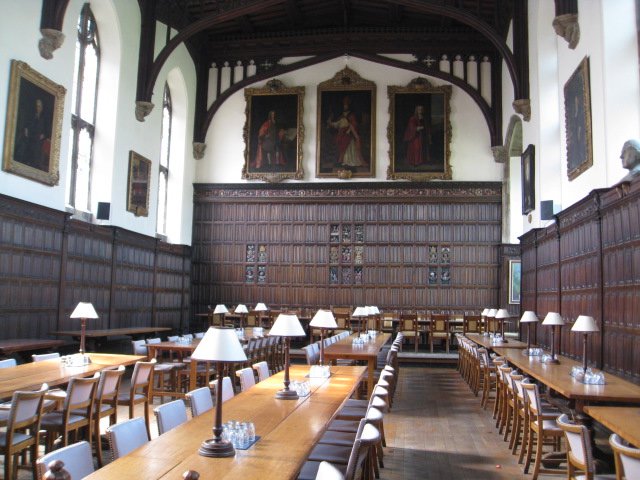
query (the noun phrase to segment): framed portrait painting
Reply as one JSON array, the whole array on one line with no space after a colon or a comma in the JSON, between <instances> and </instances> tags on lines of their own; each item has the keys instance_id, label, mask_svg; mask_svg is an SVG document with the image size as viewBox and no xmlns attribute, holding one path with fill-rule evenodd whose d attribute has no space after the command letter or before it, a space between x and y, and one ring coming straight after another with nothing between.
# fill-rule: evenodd
<instances>
[{"instance_id":1,"label":"framed portrait painting","mask_svg":"<svg viewBox=\"0 0 640 480\"><path fill-rule=\"evenodd\" d=\"M149 198L151 175L151 161L142 156L134 151L130 151L129 156L127 199L127 210L137 216L148 216L149 208Z\"/></svg>"},{"instance_id":2,"label":"framed portrait painting","mask_svg":"<svg viewBox=\"0 0 640 480\"><path fill-rule=\"evenodd\" d=\"M273 79L263 88L245 88L246 112L246 121L243 133L245 142L245 161L242 173L243 179L257 179L273 182L277 182L286 179L302 179L304 174L302 164L302 145L304 138L304 128L302 124L304 87L287 87L279 80Z\"/></svg>"},{"instance_id":3,"label":"framed portrait painting","mask_svg":"<svg viewBox=\"0 0 640 480\"><path fill-rule=\"evenodd\" d=\"M408 179L417 181L435 179L451 179L450 152L451 129L450 114L450 99L452 91L451 86L433 86L426 78L415 78L406 86L387 86L390 118L387 133L390 149L390 163L387 174L387 179Z\"/></svg>"},{"instance_id":4,"label":"framed portrait painting","mask_svg":"<svg viewBox=\"0 0 640 480\"><path fill-rule=\"evenodd\" d=\"M564 86L565 125L567 158L567 172L569 180L573 180L593 165L590 92L589 58L585 57Z\"/></svg>"},{"instance_id":5,"label":"framed portrait painting","mask_svg":"<svg viewBox=\"0 0 640 480\"><path fill-rule=\"evenodd\" d=\"M30 67L22 61L12 60L11 65L3 157L3 170L49 185L57 185L59 181L59 162L63 112L66 90Z\"/></svg>"},{"instance_id":6,"label":"framed portrait painting","mask_svg":"<svg viewBox=\"0 0 640 480\"><path fill-rule=\"evenodd\" d=\"M535 209L535 147L529 144L521 156L522 187L521 185L522 197L522 214L525 215L529 213Z\"/></svg>"},{"instance_id":7,"label":"framed portrait painting","mask_svg":"<svg viewBox=\"0 0 640 480\"><path fill-rule=\"evenodd\" d=\"M353 177L375 177L375 110L376 88L375 83L361 78L354 70L346 67L332 78L319 84L317 92L317 124L316 177L335 177L345 179Z\"/></svg>"},{"instance_id":8,"label":"framed portrait painting","mask_svg":"<svg viewBox=\"0 0 640 480\"><path fill-rule=\"evenodd\" d=\"M509 260L509 304L520 304L521 294L521 260Z\"/></svg>"}]
</instances>

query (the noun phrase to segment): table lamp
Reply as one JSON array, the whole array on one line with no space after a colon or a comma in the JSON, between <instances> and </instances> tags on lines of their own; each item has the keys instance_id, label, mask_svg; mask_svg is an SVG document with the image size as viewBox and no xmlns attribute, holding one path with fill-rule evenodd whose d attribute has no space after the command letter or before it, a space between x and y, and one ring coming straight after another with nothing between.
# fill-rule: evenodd
<instances>
[{"instance_id":1,"label":"table lamp","mask_svg":"<svg viewBox=\"0 0 640 480\"><path fill-rule=\"evenodd\" d=\"M530 356L536 356L540 354L539 349L531 349L531 325L539 320L534 311L525 311L520 319L520 323L526 323L528 331L527 332L527 347L523 353Z\"/></svg>"},{"instance_id":2,"label":"table lamp","mask_svg":"<svg viewBox=\"0 0 640 480\"><path fill-rule=\"evenodd\" d=\"M367 306L369 316L373 317L374 323L374 330L378 331L378 317L380 313L380 312L377 306L369 306L368 308Z\"/></svg>"},{"instance_id":3,"label":"table lamp","mask_svg":"<svg viewBox=\"0 0 640 480\"><path fill-rule=\"evenodd\" d=\"M290 337L306 336L304 330L298 318L295 314L290 314L280 313L269 332L269 336L280 336L285 338L285 361L284 388L276 393L276 399L292 400L296 400L298 396L295 390L290 390L289 387L290 382L289 377L289 371L290 361L289 357L290 343Z\"/></svg>"},{"instance_id":4,"label":"table lamp","mask_svg":"<svg viewBox=\"0 0 640 480\"><path fill-rule=\"evenodd\" d=\"M235 308L234 313L240 314L240 328L244 328L245 321L244 321L247 314L248 314L248 310L245 304L240 304Z\"/></svg>"},{"instance_id":5,"label":"table lamp","mask_svg":"<svg viewBox=\"0 0 640 480\"><path fill-rule=\"evenodd\" d=\"M556 345L555 338L556 328L560 328L565 324L560 314L556 312L548 312L545 318L542 323L542 325L551 326L552 330L551 345L551 355L548 357L543 357L543 362L548 363L556 364L560 363L556 355Z\"/></svg>"},{"instance_id":6,"label":"table lamp","mask_svg":"<svg viewBox=\"0 0 640 480\"><path fill-rule=\"evenodd\" d=\"M587 337L589 333L598 332L599 328L595 321L593 317L584 315L579 315L571 329L572 332L581 332L583 335L583 373L586 373L587 369Z\"/></svg>"},{"instance_id":7,"label":"table lamp","mask_svg":"<svg viewBox=\"0 0 640 480\"><path fill-rule=\"evenodd\" d=\"M504 324L506 320L507 319L511 317L510 313L505 309L499 309L496 313L495 318L499 321L500 325L500 331L502 339L502 343L508 343L508 342L505 337L504 332Z\"/></svg>"},{"instance_id":8,"label":"table lamp","mask_svg":"<svg viewBox=\"0 0 640 480\"><path fill-rule=\"evenodd\" d=\"M220 326L224 325L224 321L223 320L224 314L228 313L228 311L227 307L223 304L217 304L213 312L214 315L219 314L220 316Z\"/></svg>"},{"instance_id":9,"label":"table lamp","mask_svg":"<svg viewBox=\"0 0 640 480\"><path fill-rule=\"evenodd\" d=\"M321 333L320 348L320 365L324 367L324 333L325 329L333 329L337 328L337 324L334 316L332 312L328 310L319 309L314 316L309 325L311 327L319 328Z\"/></svg>"},{"instance_id":10,"label":"table lamp","mask_svg":"<svg viewBox=\"0 0 640 480\"><path fill-rule=\"evenodd\" d=\"M213 430L214 437L203 441L198 451L199 455L210 457L230 457L236 454L232 443L222 438L223 429L222 424L222 393L223 363L244 362L247 358L235 332L232 327L210 327L205 334L191 356L192 361L216 362L216 393L215 422Z\"/></svg>"},{"instance_id":11,"label":"table lamp","mask_svg":"<svg viewBox=\"0 0 640 480\"><path fill-rule=\"evenodd\" d=\"M359 333L360 335L362 322L364 317L368 316L368 309L365 307L356 307L354 311L351 315L353 317L357 317L358 319L358 335Z\"/></svg>"},{"instance_id":12,"label":"table lamp","mask_svg":"<svg viewBox=\"0 0 640 480\"><path fill-rule=\"evenodd\" d=\"M70 318L81 318L81 335L79 353L81 356L83 365L84 364L92 363L89 357L85 355L86 352L85 347L86 325L86 321L88 318L93 319L99 318L92 304L88 302L79 302L73 312L71 313Z\"/></svg>"},{"instance_id":13,"label":"table lamp","mask_svg":"<svg viewBox=\"0 0 640 480\"><path fill-rule=\"evenodd\" d=\"M483 326L483 335L487 336L488 334L488 326L486 317L487 317L490 310L489 308L484 308L480 314L482 318Z\"/></svg>"},{"instance_id":14,"label":"table lamp","mask_svg":"<svg viewBox=\"0 0 640 480\"><path fill-rule=\"evenodd\" d=\"M259 302L261 303L257 303L254 309L255 312L266 312L269 310L265 303ZM262 322L263 316L262 318L262 314L259 315L261 316L256 319L260 321L258 326L261 327L263 326Z\"/></svg>"}]
</instances>

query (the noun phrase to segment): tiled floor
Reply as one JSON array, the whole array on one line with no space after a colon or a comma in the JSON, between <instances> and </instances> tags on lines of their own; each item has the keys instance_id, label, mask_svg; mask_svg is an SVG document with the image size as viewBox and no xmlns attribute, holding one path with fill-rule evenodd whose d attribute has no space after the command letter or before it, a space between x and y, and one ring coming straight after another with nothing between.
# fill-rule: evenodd
<instances>
[{"instance_id":1,"label":"tiled floor","mask_svg":"<svg viewBox=\"0 0 640 480\"><path fill-rule=\"evenodd\" d=\"M400 379L393 409L384 417L387 445L384 458L385 468L381 470L381 479L467 479L471 480L531 478L531 474L525 475L495 429L491 413L481 408L479 399L472 394L455 369L447 367L402 366L400 368ZM32 478L29 471L20 471L19 480ZM541 475L539 479L565 478L560 475ZM156 420L152 420L152 437L157 435ZM125 419L128 415L124 409L118 418Z\"/></svg>"}]
</instances>

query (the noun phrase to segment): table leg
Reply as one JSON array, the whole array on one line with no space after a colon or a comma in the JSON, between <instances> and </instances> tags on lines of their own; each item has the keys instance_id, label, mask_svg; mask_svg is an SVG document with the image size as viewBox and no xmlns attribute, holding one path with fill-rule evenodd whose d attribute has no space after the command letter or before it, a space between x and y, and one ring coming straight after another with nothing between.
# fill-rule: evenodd
<instances>
[{"instance_id":1,"label":"table leg","mask_svg":"<svg viewBox=\"0 0 640 480\"><path fill-rule=\"evenodd\" d=\"M197 384L197 361L191 358L190 365L189 390L189 391L193 391L196 388Z\"/></svg>"},{"instance_id":2,"label":"table leg","mask_svg":"<svg viewBox=\"0 0 640 480\"><path fill-rule=\"evenodd\" d=\"M367 384L368 392L368 397L366 398L371 398L371 397L373 390L373 383L376 360L378 359L373 358L369 358L368 361L368 386Z\"/></svg>"}]
</instances>

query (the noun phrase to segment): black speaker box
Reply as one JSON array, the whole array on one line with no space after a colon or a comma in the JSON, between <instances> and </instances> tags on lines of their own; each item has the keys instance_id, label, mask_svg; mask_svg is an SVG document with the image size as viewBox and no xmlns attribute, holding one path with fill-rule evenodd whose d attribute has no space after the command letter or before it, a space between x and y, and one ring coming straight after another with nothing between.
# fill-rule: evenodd
<instances>
[{"instance_id":1,"label":"black speaker box","mask_svg":"<svg viewBox=\"0 0 640 480\"><path fill-rule=\"evenodd\" d=\"M98 205L96 218L99 220L108 220L110 216L110 203L106 202L98 202Z\"/></svg>"},{"instance_id":2,"label":"black speaker box","mask_svg":"<svg viewBox=\"0 0 640 480\"><path fill-rule=\"evenodd\" d=\"M553 201L551 200L544 200L540 202L540 212L541 220L550 220L554 218L553 205Z\"/></svg>"}]
</instances>

